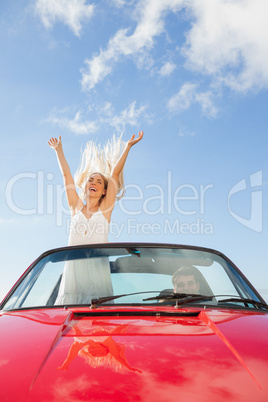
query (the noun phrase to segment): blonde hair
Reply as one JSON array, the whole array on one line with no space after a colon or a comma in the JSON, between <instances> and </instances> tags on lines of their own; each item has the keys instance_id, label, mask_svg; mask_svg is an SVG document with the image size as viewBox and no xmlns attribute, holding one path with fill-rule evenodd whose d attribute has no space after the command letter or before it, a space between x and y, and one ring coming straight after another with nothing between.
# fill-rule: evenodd
<instances>
[{"instance_id":1,"label":"blonde hair","mask_svg":"<svg viewBox=\"0 0 268 402\"><path fill-rule=\"evenodd\" d=\"M108 140L102 148L100 144L97 144L92 141L88 142L82 154L81 161L80 165L74 176L74 180L76 185L80 190L81 196L84 200L85 196L85 186L88 179L93 173L98 173L108 180L110 178L112 171L118 160L126 144L121 138L123 136L117 137L113 136L112 140ZM120 171L119 179L116 199L118 200L123 197L125 191L124 184L123 171Z\"/></svg>"}]
</instances>

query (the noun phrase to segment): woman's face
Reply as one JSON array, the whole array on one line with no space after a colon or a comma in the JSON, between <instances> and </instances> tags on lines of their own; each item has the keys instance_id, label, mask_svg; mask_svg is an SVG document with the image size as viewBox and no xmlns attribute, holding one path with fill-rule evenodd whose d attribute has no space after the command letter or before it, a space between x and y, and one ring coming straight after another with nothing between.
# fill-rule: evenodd
<instances>
[{"instance_id":1,"label":"woman's face","mask_svg":"<svg viewBox=\"0 0 268 402\"><path fill-rule=\"evenodd\" d=\"M105 183L103 178L102 175L101 175L97 173L93 173L89 178L86 184L86 195L91 197L99 199L104 195L106 194Z\"/></svg>"}]
</instances>

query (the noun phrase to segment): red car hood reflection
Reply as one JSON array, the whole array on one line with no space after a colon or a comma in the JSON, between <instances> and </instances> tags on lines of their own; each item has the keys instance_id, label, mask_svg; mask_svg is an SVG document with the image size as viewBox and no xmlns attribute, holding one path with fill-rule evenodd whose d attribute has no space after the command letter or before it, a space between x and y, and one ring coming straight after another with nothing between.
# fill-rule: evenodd
<instances>
[{"instance_id":1,"label":"red car hood reflection","mask_svg":"<svg viewBox=\"0 0 268 402\"><path fill-rule=\"evenodd\" d=\"M0 372L1 376L0 401L106 401L172 401L176 400L203 401L268 402L268 345L267 341L268 325L268 315L264 313L223 310L203 310L199 312L193 309L184 310L186 316L150 316L149 308L122 310L118 317L118 308L99 308L93 311L89 309L72 309L32 310L3 313L0 317L1 328L0 339ZM159 308L159 311L175 312L169 308ZM186 313L197 312L193 316Z\"/></svg>"}]
</instances>

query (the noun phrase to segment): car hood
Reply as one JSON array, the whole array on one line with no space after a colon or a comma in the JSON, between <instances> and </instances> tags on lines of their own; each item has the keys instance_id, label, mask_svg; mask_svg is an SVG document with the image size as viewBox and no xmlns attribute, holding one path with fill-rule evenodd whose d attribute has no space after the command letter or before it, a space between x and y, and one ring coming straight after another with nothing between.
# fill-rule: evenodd
<instances>
[{"instance_id":1,"label":"car hood","mask_svg":"<svg viewBox=\"0 0 268 402\"><path fill-rule=\"evenodd\" d=\"M267 332L268 328L268 315L264 313L236 310L191 309L177 310L165 307L152 310L148 308L119 309L114 307L92 309L51 309L4 312L0 315L0 370L1 376L0 401L52 401L117 400L124 401L143 400L155 402L155 400L172 401L176 398L186 398L191 401L230 401L243 402L255 400L259 402L268 400L267 374L268 352Z\"/></svg>"}]
</instances>

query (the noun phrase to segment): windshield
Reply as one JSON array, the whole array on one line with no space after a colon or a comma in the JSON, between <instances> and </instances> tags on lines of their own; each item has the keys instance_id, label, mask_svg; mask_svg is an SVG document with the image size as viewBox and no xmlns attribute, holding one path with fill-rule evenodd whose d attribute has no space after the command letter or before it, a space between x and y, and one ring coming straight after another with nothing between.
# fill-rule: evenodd
<instances>
[{"instance_id":1,"label":"windshield","mask_svg":"<svg viewBox=\"0 0 268 402\"><path fill-rule=\"evenodd\" d=\"M237 308L252 308L256 306L250 304L242 305L234 299L248 299L262 302L254 290L234 266L219 253L196 248L145 246L135 246L131 245L122 247L106 245L102 247L80 247L62 249L50 252L40 259L29 269L20 282L3 303L2 308L6 310L36 307L47 307L92 305L92 301L98 300L106 305L159 305L157 306L175 305L174 295L180 295L180 300L184 295L188 295L186 300L193 303L225 306L224 300L229 307L233 306ZM206 298L196 297L196 295L208 296Z\"/></svg>"}]
</instances>

